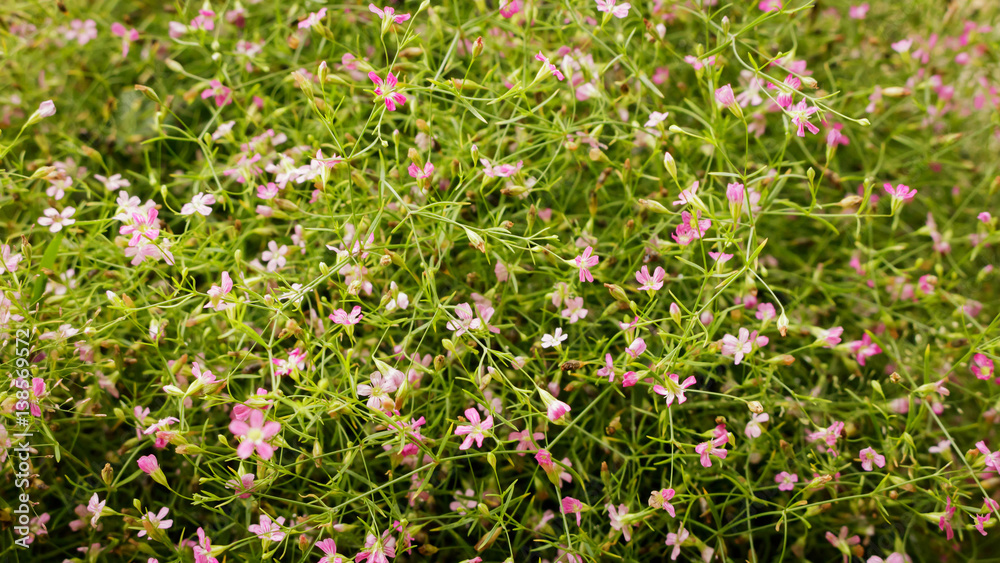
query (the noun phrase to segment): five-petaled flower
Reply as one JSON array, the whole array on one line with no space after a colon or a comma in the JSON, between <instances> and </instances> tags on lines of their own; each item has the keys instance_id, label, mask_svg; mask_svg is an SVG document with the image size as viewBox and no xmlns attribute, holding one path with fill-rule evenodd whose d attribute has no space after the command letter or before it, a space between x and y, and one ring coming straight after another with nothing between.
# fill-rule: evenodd
<instances>
[{"instance_id":1,"label":"five-petaled flower","mask_svg":"<svg viewBox=\"0 0 1000 563\"><path fill-rule=\"evenodd\" d=\"M256 451L262 459L267 460L272 457L275 449L269 442L281 430L281 424L276 421L264 421L264 411L254 409L250 414L248 421L233 420L228 427L234 436L242 438L237 449L238 456L242 459L247 459Z\"/></svg>"},{"instance_id":2,"label":"five-petaled flower","mask_svg":"<svg viewBox=\"0 0 1000 563\"><path fill-rule=\"evenodd\" d=\"M594 278L589 270L599 263L599 257L593 253L593 249L591 246L587 246L582 254L574 258L574 262L579 269L579 282L593 282Z\"/></svg>"},{"instance_id":3,"label":"five-petaled flower","mask_svg":"<svg viewBox=\"0 0 1000 563\"><path fill-rule=\"evenodd\" d=\"M695 376L689 376L681 383L678 374L670 373L664 380L664 385L656 384L653 387L653 391L657 394L664 396L666 399L666 406L670 407L675 401L679 404L686 402L685 389L694 385L697 381Z\"/></svg>"},{"instance_id":4,"label":"five-petaled flower","mask_svg":"<svg viewBox=\"0 0 1000 563\"><path fill-rule=\"evenodd\" d=\"M466 450L470 448L474 441L477 447L481 447L485 436L485 432L489 430L493 427L493 418L490 414L485 420L481 419L479 412L474 408L468 408L464 413L465 417L470 424L457 426L454 432L457 435L465 437L462 443L459 447L460 450Z\"/></svg>"},{"instance_id":5,"label":"five-petaled flower","mask_svg":"<svg viewBox=\"0 0 1000 563\"><path fill-rule=\"evenodd\" d=\"M398 106L402 106L407 100L406 96L396 91L398 84L397 78L390 70L384 81L378 74L372 71L368 75L375 85L374 92L376 96L376 102L382 99L388 111L395 111Z\"/></svg>"}]
</instances>

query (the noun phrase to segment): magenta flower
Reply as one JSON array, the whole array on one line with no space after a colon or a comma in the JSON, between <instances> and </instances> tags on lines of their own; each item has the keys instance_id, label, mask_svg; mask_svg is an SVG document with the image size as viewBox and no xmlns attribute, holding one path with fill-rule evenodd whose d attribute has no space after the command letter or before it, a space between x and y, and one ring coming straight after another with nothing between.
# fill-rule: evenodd
<instances>
[{"instance_id":1,"label":"magenta flower","mask_svg":"<svg viewBox=\"0 0 1000 563\"><path fill-rule=\"evenodd\" d=\"M388 563L389 558L395 558L395 553L396 539L390 536L387 529L381 536L377 536L371 533L367 534L364 548L355 556L355 563L359 563L362 561L368 561L368 563Z\"/></svg>"},{"instance_id":2,"label":"magenta flower","mask_svg":"<svg viewBox=\"0 0 1000 563\"><path fill-rule=\"evenodd\" d=\"M975 527L983 536L987 536L987 533L984 528L984 525L989 523L991 518L991 513L985 513L987 514L975 515Z\"/></svg>"},{"instance_id":3,"label":"magenta flower","mask_svg":"<svg viewBox=\"0 0 1000 563\"><path fill-rule=\"evenodd\" d=\"M632 528L635 524L625 521L625 518L629 511L628 507L624 504L620 504L617 508L612 504L605 505L609 515L610 524L613 529L621 531L624 537L626 542L630 541Z\"/></svg>"},{"instance_id":4,"label":"magenta flower","mask_svg":"<svg viewBox=\"0 0 1000 563\"><path fill-rule=\"evenodd\" d=\"M394 8L388 7L381 9L372 4L368 4L369 11L375 14L384 21L400 24L405 22L410 19L411 15L409 14L395 14Z\"/></svg>"},{"instance_id":5,"label":"magenta flower","mask_svg":"<svg viewBox=\"0 0 1000 563\"><path fill-rule=\"evenodd\" d=\"M805 133L804 129L808 129L810 133L815 134L819 132L819 128L809 122L809 117L818 111L817 107L808 105L805 101L800 101L799 103L791 107L786 110L792 120L793 124L797 126L797 136L801 137L805 137Z\"/></svg>"},{"instance_id":6,"label":"magenta flower","mask_svg":"<svg viewBox=\"0 0 1000 563\"><path fill-rule=\"evenodd\" d=\"M880 468L885 467L885 457L879 454L871 446L860 451L859 454L862 465L865 471L873 471L873 463Z\"/></svg>"},{"instance_id":7,"label":"magenta flower","mask_svg":"<svg viewBox=\"0 0 1000 563\"><path fill-rule=\"evenodd\" d=\"M642 284L638 289L649 291L656 291L662 288L664 284L665 272L662 267L657 267L651 276L648 270L648 266L643 265L640 270L635 273L635 277L638 283Z\"/></svg>"},{"instance_id":8,"label":"magenta flower","mask_svg":"<svg viewBox=\"0 0 1000 563\"><path fill-rule=\"evenodd\" d=\"M994 374L994 362L982 353L977 353L973 356L970 368L971 372L980 380L989 380Z\"/></svg>"},{"instance_id":9,"label":"magenta flower","mask_svg":"<svg viewBox=\"0 0 1000 563\"><path fill-rule=\"evenodd\" d=\"M863 4L852 6L849 9L848 14L851 19L861 20L865 19L870 8L869 3L863 3Z\"/></svg>"},{"instance_id":10,"label":"magenta flower","mask_svg":"<svg viewBox=\"0 0 1000 563\"><path fill-rule=\"evenodd\" d=\"M435 169L434 165L430 162L427 162L422 169L415 163L411 162L408 168L408 172L410 176L416 179L426 179L432 177Z\"/></svg>"},{"instance_id":11,"label":"magenta flower","mask_svg":"<svg viewBox=\"0 0 1000 563\"><path fill-rule=\"evenodd\" d=\"M946 500L946 506L944 512L939 520L939 530L946 531L946 538L949 542L953 539L954 533L951 521L954 517L956 507L952 505L950 496Z\"/></svg>"},{"instance_id":12,"label":"magenta flower","mask_svg":"<svg viewBox=\"0 0 1000 563\"><path fill-rule=\"evenodd\" d=\"M395 111L398 106L402 106L406 101L406 97L402 94L395 91L397 87L398 83L396 76L390 71L387 74L385 81L372 70L368 75L375 85L374 92L376 96L376 101L383 100L388 111Z\"/></svg>"},{"instance_id":13,"label":"magenta flower","mask_svg":"<svg viewBox=\"0 0 1000 563\"><path fill-rule=\"evenodd\" d=\"M268 442L281 430L281 424L276 421L264 422L264 412L258 410L253 410L250 415L249 422L237 420L233 420L228 428L235 437L243 437L236 451L241 460L249 458L255 450L265 461L273 457L274 447Z\"/></svg>"},{"instance_id":14,"label":"magenta flower","mask_svg":"<svg viewBox=\"0 0 1000 563\"><path fill-rule=\"evenodd\" d=\"M599 257L593 254L593 250L591 246L587 246L582 255L576 256L574 260L579 270L579 282L593 282L594 279L589 269L599 264Z\"/></svg>"},{"instance_id":15,"label":"magenta flower","mask_svg":"<svg viewBox=\"0 0 1000 563\"><path fill-rule=\"evenodd\" d=\"M903 202L907 202L913 199L917 195L917 191L903 184L898 184L895 188L889 183L884 183L883 186L886 192L890 194L894 200L898 200Z\"/></svg>"},{"instance_id":16,"label":"magenta flower","mask_svg":"<svg viewBox=\"0 0 1000 563\"><path fill-rule=\"evenodd\" d=\"M1000 450L992 452L987 448L984 441L980 441L975 444L977 449L985 456L985 466L994 470L1000 472Z\"/></svg>"},{"instance_id":17,"label":"magenta flower","mask_svg":"<svg viewBox=\"0 0 1000 563\"><path fill-rule=\"evenodd\" d=\"M765 12L780 11L782 8L782 2L779 0L761 0L758 5L759 9Z\"/></svg>"},{"instance_id":18,"label":"magenta flower","mask_svg":"<svg viewBox=\"0 0 1000 563\"><path fill-rule=\"evenodd\" d=\"M783 471L775 476L775 482L779 484L778 489L782 491L789 491L793 490L796 482L798 482L799 478L797 474L796 474Z\"/></svg>"},{"instance_id":19,"label":"magenta flower","mask_svg":"<svg viewBox=\"0 0 1000 563\"><path fill-rule=\"evenodd\" d=\"M138 467L146 474L151 475L156 471L160 469L158 463L156 456L151 454L147 456L141 457L137 460Z\"/></svg>"},{"instance_id":20,"label":"magenta flower","mask_svg":"<svg viewBox=\"0 0 1000 563\"><path fill-rule=\"evenodd\" d=\"M617 18L621 19L627 16L631 6L629 3L625 2L626 3L617 4L617 0L596 0L598 11L612 15Z\"/></svg>"},{"instance_id":21,"label":"magenta flower","mask_svg":"<svg viewBox=\"0 0 1000 563\"><path fill-rule=\"evenodd\" d=\"M481 447L485 436L485 432L489 430L493 427L493 418L490 414L485 420L482 420L478 411L474 408L469 408L464 411L465 418L471 423L468 425L460 425L454 430L455 435L466 436L459 448L461 450L465 450L469 449L475 440L477 447Z\"/></svg>"},{"instance_id":22,"label":"magenta flower","mask_svg":"<svg viewBox=\"0 0 1000 563\"><path fill-rule=\"evenodd\" d=\"M122 23L115 22L111 26L111 33L114 35L122 38L122 56L126 58L129 52L131 43L139 39L139 34L135 27L127 30Z\"/></svg>"},{"instance_id":23,"label":"magenta flower","mask_svg":"<svg viewBox=\"0 0 1000 563\"><path fill-rule=\"evenodd\" d=\"M284 524L285 518L280 516L276 521L272 521L266 514L261 514L259 520L259 524L252 524L248 527L248 531L262 540L278 542L282 540L286 535L285 533L280 531L280 526Z\"/></svg>"},{"instance_id":24,"label":"magenta flower","mask_svg":"<svg viewBox=\"0 0 1000 563\"><path fill-rule=\"evenodd\" d=\"M739 365L745 356L753 351L754 346L761 347L766 346L770 340L765 336L758 336L757 330L751 332L745 328L740 328L738 332L738 337L728 334L724 335L722 342L722 354L728 356L734 356L734 365Z\"/></svg>"},{"instance_id":25,"label":"magenta flower","mask_svg":"<svg viewBox=\"0 0 1000 563\"><path fill-rule=\"evenodd\" d=\"M521 11L521 0L500 0L500 5L499 12L501 16L509 19Z\"/></svg>"},{"instance_id":26,"label":"magenta flower","mask_svg":"<svg viewBox=\"0 0 1000 563\"><path fill-rule=\"evenodd\" d=\"M194 549L195 563L218 563L218 559L211 555L211 540L200 526L196 531L198 538L198 542Z\"/></svg>"},{"instance_id":27,"label":"magenta flower","mask_svg":"<svg viewBox=\"0 0 1000 563\"><path fill-rule=\"evenodd\" d=\"M844 428L845 424L840 421L835 421L833 424L826 428L807 434L806 438L809 443L820 441L831 449L835 444ZM836 451L831 450L832 455L837 455ZM821 452L825 449L821 445L819 448Z\"/></svg>"},{"instance_id":28,"label":"magenta flower","mask_svg":"<svg viewBox=\"0 0 1000 563\"><path fill-rule=\"evenodd\" d=\"M218 107L222 107L231 103L232 103L231 93L231 89L225 86L217 79L214 79L209 82L209 87L205 89L201 92L201 98L203 99L214 98L214 101Z\"/></svg>"},{"instance_id":29,"label":"magenta flower","mask_svg":"<svg viewBox=\"0 0 1000 563\"><path fill-rule=\"evenodd\" d=\"M861 366L865 366L867 357L868 358L882 353L882 349L877 344L873 343L869 334L865 333L861 340L852 341L848 345L852 353L856 354L857 361Z\"/></svg>"},{"instance_id":30,"label":"magenta flower","mask_svg":"<svg viewBox=\"0 0 1000 563\"><path fill-rule=\"evenodd\" d=\"M668 488L666 489L652 491L648 501L648 505L653 508L665 510L671 517L676 517L676 512L674 507L669 501L677 494L673 488Z\"/></svg>"},{"instance_id":31,"label":"magenta flower","mask_svg":"<svg viewBox=\"0 0 1000 563\"><path fill-rule=\"evenodd\" d=\"M837 326L839 327L833 327L829 329L821 330L819 332L818 340L824 342L824 348L832 348L841 342L841 338L844 328Z\"/></svg>"},{"instance_id":32,"label":"magenta flower","mask_svg":"<svg viewBox=\"0 0 1000 563\"><path fill-rule=\"evenodd\" d=\"M576 514L576 522L579 527L581 524L581 513L584 509L584 504L580 501L572 497L563 497L561 504L561 510L562 514Z\"/></svg>"},{"instance_id":33,"label":"magenta flower","mask_svg":"<svg viewBox=\"0 0 1000 563\"><path fill-rule=\"evenodd\" d=\"M657 394L664 396L666 399L666 406L670 407L676 399L678 404L682 404L686 402L685 389L695 384L697 381L695 376L688 376L681 384L678 374L670 374L664 379L665 385L661 385L657 384L653 386L653 391Z\"/></svg>"},{"instance_id":34,"label":"magenta flower","mask_svg":"<svg viewBox=\"0 0 1000 563\"><path fill-rule=\"evenodd\" d=\"M700 462L702 466L707 468L712 466L710 456L714 456L720 459L725 459L728 452L722 447L726 445L728 436L727 435L717 437L712 440L701 443L696 446L695 450L700 456Z\"/></svg>"}]
</instances>

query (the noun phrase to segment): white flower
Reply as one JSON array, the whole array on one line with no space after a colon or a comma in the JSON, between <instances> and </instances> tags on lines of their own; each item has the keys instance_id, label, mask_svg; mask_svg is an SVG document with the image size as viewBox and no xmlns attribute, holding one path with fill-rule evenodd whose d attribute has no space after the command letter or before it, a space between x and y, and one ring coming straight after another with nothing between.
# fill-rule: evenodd
<instances>
[{"instance_id":1,"label":"white flower","mask_svg":"<svg viewBox=\"0 0 1000 563\"><path fill-rule=\"evenodd\" d=\"M541 341L541 345L543 348L558 347L568 338L568 335L562 333L561 327L557 327L552 335L548 334L543 335Z\"/></svg>"},{"instance_id":2,"label":"white flower","mask_svg":"<svg viewBox=\"0 0 1000 563\"><path fill-rule=\"evenodd\" d=\"M109 177L95 174L94 178L103 183L107 190L113 192L121 188L130 187L130 181L122 178L121 174L115 174Z\"/></svg>"},{"instance_id":3,"label":"white flower","mask_svg":"<svg viewBox=\"0 0 1000 563\"><path fill-rule=\"evenodd\" d=\"M191 201L183 206L180 214L186 216L197 213L207 217L212 211L211 207L216 201L213 195L200 192L192 197Z\"/></svg>"}]
</instances>

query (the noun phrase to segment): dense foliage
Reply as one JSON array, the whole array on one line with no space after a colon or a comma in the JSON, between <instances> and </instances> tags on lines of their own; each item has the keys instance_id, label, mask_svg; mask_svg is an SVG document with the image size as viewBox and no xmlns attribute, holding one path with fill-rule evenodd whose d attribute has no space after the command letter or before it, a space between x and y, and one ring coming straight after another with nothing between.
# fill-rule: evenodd
<instances>
[{"instance_id":1,"label":"dense foliage","mask_svg":"<svg viewBox=\"0 0 1000 563\"><path fill-rule=\"evenodd\" d=\"M1000 145L1000 5L990 1L702 0L434 0L376 5L300 2L13 1L0 8L0 332L4 341L0 401L0 557L5 561L369 561L867 561L976 561L997 553L1000 390L1000 300L997 264Z\"/></svg>"}]
</instances>

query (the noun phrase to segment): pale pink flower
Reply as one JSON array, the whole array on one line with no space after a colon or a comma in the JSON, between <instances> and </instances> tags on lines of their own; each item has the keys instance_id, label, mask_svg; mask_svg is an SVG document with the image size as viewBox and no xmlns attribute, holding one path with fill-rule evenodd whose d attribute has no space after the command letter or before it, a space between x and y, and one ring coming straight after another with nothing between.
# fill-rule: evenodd
<instances>
[{"instance_id":1,"label":"pale pink flower","mask_svg":"<svg viewBox=\"0 0 1000 563\"><path fill-rule=\"evenodd\" d=\"M863 4L851 6L849 9L848 14L851 19L861 20L865 19L870 8L869 3L861 3Z\"/></svg>"},{"instance_id":2,"label":"pale pink flower","mask_svg":"<svg viewBox=\"0 0 1000 563\"><path fill-rule=\"evenodd\" d=\"M325 17L327 12L327 8L322 8L316 12L311 13L305 18L298 23L298 29L305 29L310 28L321 23Z\"/></svg>"},{"instance_id":3,"label":"pale pink flower","mask_svg":"<svg viewBox=\"0 0 1000 563\"><path fill-rule=\"evenodd\" d=\"M87 512L92 515L90 522L91 527L96 527L98 521L101 516L106 504L106 500L102 502L99 498L97 493L94 493L90 499L87 506Z\"/></svg>"},{"instance_id":4,"label":"pale pink flower","mask_svg":"<svg viewBox=\"0 0 1000 563\"><path fill-rule=\"evenodd\" d=\"M882 349L877 344L873 343L869 334L865 333L860 340L851 341L848 345L852 353L856 354L856 359L861 366L865 366L867 358L877 355L882 353Z\"/></svg>"},{"instance_id":5,"label":"pale pink flower","mask_svg":"<svg viewBox=\"0 0 1000 563\"><path fill-rule=\"evenodd\" d=\"M130 187L130 181L126 179L123 179L121 174L115 174L108 177L95 174L93 178L103 183L105 187L108 191L113 192L121 188Z\"/></svg>"},{"instance_id":6,"label":"pale pink flower","mask_svg":"<svg viewBox=\"0 0 1000 563\"><path fill-rule=\"evenodd\" d=\"M218 559L211 555L212 548L211 545L211 540L206 534L200 526L196 531L198 539L197 545L193 548L195 560L195 563L218 563Z\"/></svg>"},{"instance_id":7,"label":"pale pink flower","mask_svg":"<svg viewBox=\"0 0 1000 563\"><path fill-rule=\"evenodd\" d=\"M690 534L682 525L676 533L671 532L667 534L665 542L667 546L674 546L670 556L671 560L676 560L680 553L682 544L689 538Z\"/></svg>"},{"instance_id":8,"label":"pale pink flower","mask_svg":"<svg viewBox=\"0 0 1000 563\"><path fill-rule=\"evenodd\" d=\"M638 337L627 347L626 352L629 356L635 359L643 353L644 353L647 347L645 342L643 338Z\"/></svg>"},{"instance_id":9,"label":"pale pink flower","mask_svg":"<svg viewBox=\"0 0 1000 563\"><path fill-rule=\"evenodd\" d=\"M169 512L169 507L162 507L157 513L147 512L143 519L150 524L151 527L155 529L168 529L172 526L173 520L169 520L165 519ZM137 537L143 537L148 535L144 528L137 533Z\"/></svg>"},{"instance_id":10,"label":"pale pink flower","mask_svg":"<svg viewBox=\"0 0 1000 563\"><path fill-rule=\"evenodd\" d=\"M377 15L381 19L390 21L397 24L403 23L410 19L411 15L409 14L395 14L394 8L388 7L381 9L372 4L368 4L369 11Z\"/></svg>"},{"instance_id":11,"label":"pale pink flower","mask_svg":"<svg viewBox=\"0 0 1000 563\"><path fill-rule=\"evenodd\" d=\"M388 563L389 559L395 557L396 553L396 539L389 535L388 529L380 536L371 533L367 534L364 548L355 556L355 563L359 563L363 561L370 563Z\"/></svg>"},{"instance_id":12,"label":"pale pink flower","mask_svg":"<svg viewBox=\"0 0 1000 563\"><path fill-rule=\"evenodd\" d=\"M272 272L278 271L280 269L286 264L287 260L285 256L287 253L287 245L281 245L280 248L274 240L268 242L268 249L262 253L262 260L266 262L267 271Z\"/></svg>"},{"instance_id":13,"label":"pale pink flower","mask_svg":"<svg viewBox=\"0 0 1000 563\"><path fill-rule=\"evenodd\" d=\"M333 314L329 315L330 320L337 324L348 326L357 324L362 318L362 310L361 306L354 306L351 312L347 313L345 309L339 308L334 311Z\"/></svg>"},{"instance_id":14,"label":"pale pink flower","mask_svg":"<svg viewBox=\"0 0 1000 563\"><path fill-rule=\"evenodd\" d=\"M715 90L715 98L717 103L721 106L727 108L734 106L736 104L735 95L731 86L732 85L727 84Z\"/></svg>"},{"instance_id":15,"label":"pale pink flower","mask_svg":"<svg viewBox=\"0 0 1000 563\"><path fill-rule=\"evenodd\" d=\"M765 12L780 11L782 8L782 2L779 0L761 0L758 5L759 9Z\"/></svg>"},{"instance_id":16,"label":"pale pink flower","mask_svg":"<svg viewBox=\"0 0 1000 563\"><path fill-rule=\"evenodd\" d=\"M580 297L566 299L566 304L567 308L562 311L561 316L569 319L569 323L572 324L585 317L589 310L583 307L583 298Z\"/></svg>"},{"instance_id":17,"label":"pale pink flower","mask_svg":"<svg viewBox=\"0 0 1000 563\"><path fill-rule=\"evenodd\" d=\"M608 352L605 357L605 366L597 370L596 374L600 377L607 377L610 383L614 382L615 374L616 376L612 355Z\"/></svg>"},{"instance_id":18,"label":"pale pink flower","mask_svg":"<svg viewBox=\"0 0 1000 563\"><path fill-rule=\"evenodd\" d=\"M617 0L596 0L598 12L608 13L619 19L624 18L628 15L631 6L628 2L617 4Z\"/></svg>"},{"instance_id":19,"label":"pale pink flower","mask_svg":"<svg viewBox=\"0 0 1000 563\"><path fill-rule=\"evenodd\" d=\"M628 507L624 504L620 504L617 508L612 504L605 505L609 515L610 524L613 529L621 531L626 542L631 541L631 533L634 523L623 522L629 511Z\"/></svg>"},{"instance_id":20,"label":"pale pink flower","mask_svg":"<svg viewBox=\"0 0 1000 563\"><path fill-rule=\"evenodd\" d=\"M539 72L539 77L543 76L546 74L551 74L561 81L565 78L562 72L553 64L548 61L550 60L540 52L535 55L535 59L543 63L542 67Z\"/></svg>"},{"instance_id":21,"label":"pale pink flower","mask_svg":"<svg viewBox=\"0 0 1000 563\"><path fill-rule=\"evenodd\" d=\"M135 28L127 29L120 23L116 22L111 25L111 33L114 35L122 38L122 56L126 58L129 52L131 43L139 39L139 33Z\"/></svg>"},{"instance_id":22,"label":"pale pink flower","mask_svg":"<svg viewBox=\"0 0 1000 563\"><path fill-rule=\"evenodd\" d=\"M818 339L819 340L824 342L824 348L832 348L841 342L841 338L844 328L837 326L839 327L833 327L829 329L820 329Z\"/></svg>"},{"instance_id":23,"label":"pale pink flower","mask_svg":"<svg viewBox=\"0 0 1000 563\"><path fill-rule=\"evenodd\" d=\"M316 542L315 546L319 548L324 554L324 556L317 563L343 563L343 558L337 555L337 547L335 541L330 538L317 542Z\"/></svg>"},{"instance_id":24,"label":"pale pink flower","mask_svg":"<svg viewBox=\"0 0 1000 563\"><path fill-rule=\"evenodd\" d=\"M740 328L738 332L738 337L728 334L724 335L722 342L722 354L728 356L734 356L734 365L739 365L745 356L753 351L754 346L761 347L766 346L770 340L765 336L758 336L757 330L751 332L745 328Z\"/></svg>"},{"instance_id":25,"label":"pale pink flower","mask_svg":"<svg viewBox=\"0 0 1000 563\"><path fill-rule=\"evenodd\" d=\"M251 497L254 487L255 474L251 473L246 473L239 476L239 480L234 479L226 482L226 487L234 490L234 492L238 494L238 498L246 499Z\"/></svg>"},{"instance_id":26,"label":"pale pink flower","mask_svg":"<svg viewBox=\"0 0 1000 563\"><path fill-rule=\"evenodd\" d=\"M183 205L180 214L186 216L196 213L206 217L210 215L212 211L211 205L215 204L216 200L214 196L210 194L206 194L199 192L193 196L190 202Z\"/></svg>"},{"instance_id":27,"label":"pale pink flower","mask_svg":"<svg viewBox=\"0 0 1000 563\"><path fill-rule=\"evenodd\" d=\"M641 290L656 291L662 288L664 283L665 273L663 267L657 267L651 276L647 266L643 265L640 270L635 273L635 277L638 283L643 284L638 288Z\"/></svg>"},{"instance_id":28,"label":"pale pink flower","mask_svg":"<svg viewBox=\"0 0 1000 563\"><path fill-rule=\"evenodd\" d=\"M851 546L857 545L861 543L861 538L857 535L848 538L848 530L847 526L842 526L839 536L835 536L832 532L826 531L826 539L843 554L843 563L848 563L852 553Z\"/></svg>"},{"instance_id":29,"label":"pale pink flower","mask_svg":"<svg viewBox=\"0 0 1000 563\"><path fill-rule=\"evenodd\" d=\"M0 265L1 271L5 270L6 272L13 273L17 271L19 262L23 259L22 254L12 254L11 246L5 244L0 246Z\"/></svg>"},{"instance_id":30,"label":"pale pink flower","mask_svg":"<svg viewBox=\"0 0 1000 563\"><path fill-rule=\"evenodd\" d=\"M782 491L790 491L794 489L795 483L799 481L799 476L796 474L783 471L775 476L775 482L779 484L778 489Z\"/></svg>"},{"instance_id":31,"label":"pale pink flower","mask_svg":"<svg viewBox=\"0 0 1000 563\"><path fill-rule=\"evenodd\" d=\"M406 376L401 371L393 369L389 374L384 375L379 371L373 372L370 377L370 384L358 384L357 389L357 395L368 398L366 403L369 408L390 412L394 407L394 402L390 395L396 392L400 384L402 384Z\"/></svg>"},{"instance_id":32,"label":"pale pink flower","mask_svg":"<svg viewBox=\"0 0 1000 563\"><path fill-rule=\"evenodd\" d=\"M1000 450L992 452L987 448L984 441L980 441L975 444L977 449L985 456L985 466L994 470L1000 472Z\"/></svg>"},{"instance_id":33,"label":"pale pink flower","mask_svg":"<svg viewBox=\"0 0 1000 563\"><path fill-rule=\"evenodd\" d=\"M262 540L277 542L281 541L286 535L285 533L280 531L280 526L284 524L286 518L280 517L273 521L265 514L261 514L259 518L259 524L252 524L248 527L248 531Z\"/></svg>"},{"instance_id":34,"label":"pale pink flower","mask_svg":"<svg viewBox=\"0 0 1000 563\"><path fill-rule=\"evenodd\" d=\"M871 446L860 451L859 455L863 469L866 471L873 471L873 463L880 468L884 467L886 462L885 457L879 454Z\"/></svg>"},{"instance_id":35,"label":"pale pink flower","mask_svg":"<svg viewBox=\"0 0 1000 563\"><path fill-rule=\"evenodd\" d=\"M563 334L561 327L557 327L552 334L544 334L541 339L541 345L543 348L556 347L560 347L562 342L568 339L568 334Z\"/></svg>"},{"instance_id":36,"label":"pale pink flower","mask_svg":"<svg viewBox=\"0 0 1000 563\"><path fill-rule=\"evenodd\" d=\"M205 304L203 308L211 308L217 311L225 311L230 305L224 301L226 295L227 295L233 290L233 283L231 278L227 271L224 271L221 276L220 285L212 285L208 292L209 302Z\"/></svg>"},{"instance_id":37,"label":"pale pink flower","mask_svg":"<svg viewBox=\"0 0 1000 563\"><path fill-rule=\"evenodd\" d=\"M715 55L710 56L704 59L700 59L697 57L690 55L684 57L684 61L689 64L697 71L708 66L714 66L716 59Z\"/></svg>"},{"instance_id":38,"label":"pale pink flower","mask_svg":"<svg viewBox=\"0 0 1000 563\"><path fill-rule=\"evenodd\" d=\"M98 34L96 23L92 18L85 21L75 19L70 22L69 27L63 34L65 39L71 41L75 40L79 46L84 46L92 40L97 38Z\"/></svg>"},{"instance_id":39,"label":"pale pink flower","mask_svg":"<svg viewBox=\"0 0 1000 563\"><path fill-rule=\"evenodd\" d=\"M745 428L745 434L748 439L755 439L761 437L763 430L760 423L769 422L769 415L766 413L752 414L752 415Z\"/></svg>"}]
</instances>

